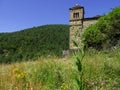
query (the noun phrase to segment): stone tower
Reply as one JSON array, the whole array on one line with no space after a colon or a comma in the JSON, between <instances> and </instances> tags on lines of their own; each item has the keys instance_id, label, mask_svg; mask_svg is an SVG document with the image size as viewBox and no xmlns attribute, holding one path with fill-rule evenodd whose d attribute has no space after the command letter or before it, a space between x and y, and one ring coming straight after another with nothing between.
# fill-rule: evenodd
<instances>
[{"instance_id":1,"label":"stone tower","mask_svg":"<svg viewBox=\"0 0 120 90\"><path fill-rule=\"evenodd\" d=\"M71 49L75 49L78 47L75 47L75 45L73 43L74 40L76 43L80 43L80 36L82 32L83 25L84 13L84 7L83 7L79 5L76 5L68 10L70 10L70 22L69 20L70 24L70 29L69 33L70 31L69 37L70 35L69 40L69 48Z\"/></svg>"}]
</instances>

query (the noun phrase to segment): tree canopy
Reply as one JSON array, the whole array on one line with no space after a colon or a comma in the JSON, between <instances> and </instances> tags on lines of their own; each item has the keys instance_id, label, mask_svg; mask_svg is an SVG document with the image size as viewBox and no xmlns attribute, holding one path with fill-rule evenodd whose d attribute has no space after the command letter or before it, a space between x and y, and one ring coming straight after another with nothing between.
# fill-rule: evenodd
<instances>
[{"instance_id":1,"label":"tree canopy","mask_svg":"<svg viewBox=\"0 0 120 90\"><path fill-rule=\"evenodd\" d=\"M61 56L62 52L62 50L65 50L69 48L69 25L45 25L43 26L35 27L23 30L17 32L9 33L0 33L0 63L9 63L19 61L26 60L35 59L41 56L46 56L50 55Z\"/></svg>"},{"instance_id":2,"label":"tree canopy","mask_svg":"<svg viewBox=\"0 0 120 90\"><path fill-rule=\"evenodd\" d=\"M84 39L82 40L86 47L93 47L97 49L110 49L110 48L119 44L120 46L120 7L115 7L117 8L111 9L113 10L106 15L103 15L98 21L97 23L90 26L86 29L82 37Z\"/></svg>"}]
</instances>

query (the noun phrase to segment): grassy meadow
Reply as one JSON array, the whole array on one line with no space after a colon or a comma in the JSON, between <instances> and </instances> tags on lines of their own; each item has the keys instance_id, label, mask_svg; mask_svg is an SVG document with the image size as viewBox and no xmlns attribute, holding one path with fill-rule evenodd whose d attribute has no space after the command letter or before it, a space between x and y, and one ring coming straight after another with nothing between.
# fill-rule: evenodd
<instances>
[{"instance_id":1,"label":"grassy meadow","mask_svg":"<svg viewBox=\"0 0 120 90\"><path fill-rule=\"evenodd\" d=\"M62 58L54 57L42 57L40 58L36 61L27 61L19 63L7 64L1 64L0 67L0 90L80 90L76 78L80 77L79 76L75 61L75 59L72 55L67 57ZM84 89L82 90L120 90L120 54L119 50L107 51L97 51L93 49L88 49L90 50L86 51L85 56L82 63L83 67L83 85Z\"/></svg>"}]
</instances>

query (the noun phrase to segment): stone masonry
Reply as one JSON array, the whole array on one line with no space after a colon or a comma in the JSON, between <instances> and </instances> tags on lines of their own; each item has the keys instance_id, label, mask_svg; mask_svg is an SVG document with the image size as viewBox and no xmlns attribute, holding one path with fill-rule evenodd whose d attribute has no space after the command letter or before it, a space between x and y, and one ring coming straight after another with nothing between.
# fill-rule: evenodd
<instances>
[{"instance_id":1,"label":"stone masonry","mask_svg":"<svg viewBox=\"0 0 120 90\"><path fill-rule=\"evenodd\" d=\"M77 42L75 43L80 44L81 40L80 37L81 35L88 26L92 24L95 24L100 16L93 17L89 18L84 18L84 7L79 5L76 5L68 10L70 10L70 21L69 19L70 25L70 32L69 30L70 34L69 37L70 35L69 40L69 48L72 49L77 49L77 48L74 44L73 42Z\"/></svg>"}]
</instances>

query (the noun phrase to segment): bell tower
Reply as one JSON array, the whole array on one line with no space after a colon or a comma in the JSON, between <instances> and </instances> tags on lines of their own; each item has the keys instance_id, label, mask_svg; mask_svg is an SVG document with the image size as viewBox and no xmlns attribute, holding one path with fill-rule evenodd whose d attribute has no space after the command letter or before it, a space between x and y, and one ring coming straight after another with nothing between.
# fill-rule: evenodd
<instances>
[{"instance_id":1,"label":"bell tower","mask_svg":"<svg viewBox=\"0 0 120 90\"><path fill-rule=\"evenodd\" d=\"M69 48L72 49L76 49L77 47L76 48L73 42L74 40L78 45L80 42L80 36L82 32L83 25L84 13L84 7L83 7L79 5L76 5L68 10L70 10L70 20L69 21L70 25L70 29L69 33L70 31L69 37L70 35L69 40Z\"/></svg>"}]
</instances>

